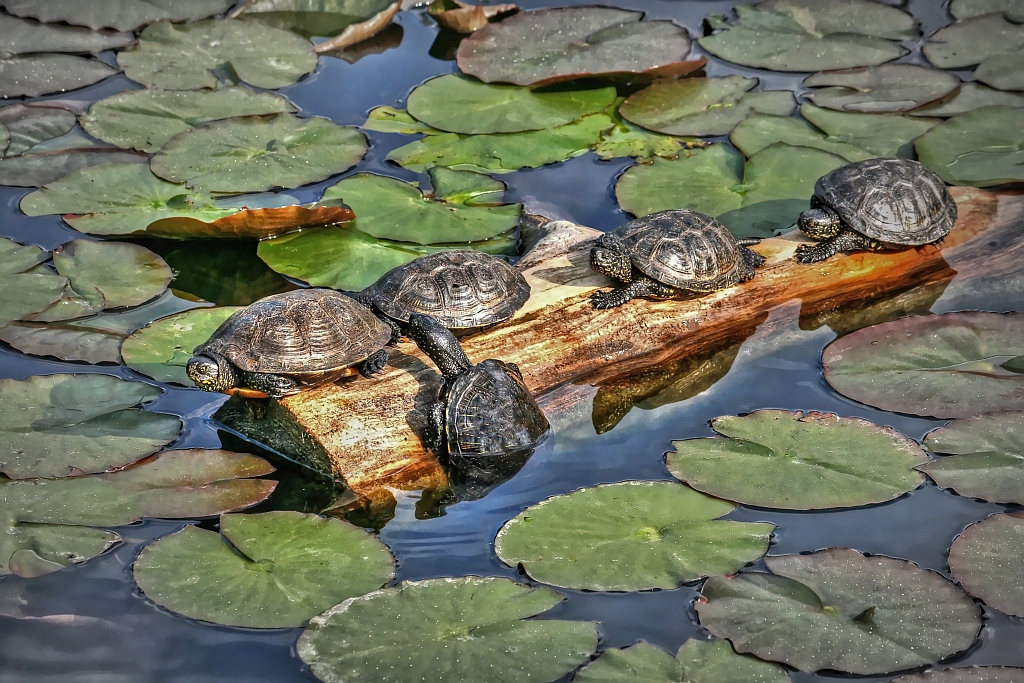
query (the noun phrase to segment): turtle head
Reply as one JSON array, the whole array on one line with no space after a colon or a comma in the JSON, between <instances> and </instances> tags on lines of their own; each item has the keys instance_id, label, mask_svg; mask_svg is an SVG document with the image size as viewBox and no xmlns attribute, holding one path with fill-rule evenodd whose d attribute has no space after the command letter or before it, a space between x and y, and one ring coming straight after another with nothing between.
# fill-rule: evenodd
<instances>
[{"instance_id":1,"label":"turtle head","mask_svg":"<svg viewBox=\"0 0 1024 683\"><path fill-rule=\"evenodd\" d=\"M209 352L205 352L194 356L187 362L186 373L196 386L204 391L221 392L231 388L237 386L237 378L234 368L228 360L219 354Z\"/></svg>"},{"instance_id":2,"label":"turtle head","mask_svg":"<svg viewBox=\"0 0 1024 683\"><path fill-rule=\"evenodd\" d=\"M592 270L624 283L632 282L632 263L628 256L618 251L602 246L596 246L591 249L590 256L590 263Z\"/></svg>"},{"instance_id":3,"label":"turtle head","mask_svg":"<svg viewBox=\"0 0 1024 683\"><path fill-rule=\"evenodd\" d=\"M809 237L817 241L822 241L834 237L840 232L841 222L839 216L833 211L827 208L812 208L802 212L798 219L798 227Z\"/></svg>"}]
</instances>

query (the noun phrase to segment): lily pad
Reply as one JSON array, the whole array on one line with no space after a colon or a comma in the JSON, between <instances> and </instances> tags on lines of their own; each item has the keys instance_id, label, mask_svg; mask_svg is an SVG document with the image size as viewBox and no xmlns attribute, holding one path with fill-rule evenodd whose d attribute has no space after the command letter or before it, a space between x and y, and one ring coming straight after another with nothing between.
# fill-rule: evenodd
<instances>
[{"instance_id":1,"label":"lily pad","mask_svg":"<svg viewBox=\"0 0 1024 683\"><path fill-rule=\"evenodd\" d=\"M386 546L368 533L344 521L288 511L277 511L253 515L221 515L219 534L190 525L145 547L134 564L134 577L145 595L158 604L189 617L226 625L261 628L296 627L340 601L378 589L393 577L395 562Z\"/></svg>"},{"instance_id":2,"label":"lily pad","mask_svg":"<svg viewBox=\"0 0 1024 683\"><path fill-rule=\"evenodd\" d=\"M405 111L387 106L380 106L371 110L361 127L366 130L388 133L417 134L421 133L429 135L443 132L416 120Z\"/></svg>"},{"instance_id":3,"label":"lily pad","mask_svg":"<svg viewBox=\"0 0 1024 683\"><path fill-rule=\"evenodd\" d=\"M1024 551L1024 512L1013 512L994 515L965 529L953 542L950 548L949 565L954 578L972 595L979 598L992 607L1010 615L1024 616L1024 582L1016 568L1018 564L1017 560Z\"/></svg>"},{"instance_id":4,"label":"lily pad","mask_svg":"<svg viewBox=\"0 0 1024 683\"><path fill-rule=\"evenodd\" d=\"M1022 73L1024 65L1024 48L1016 51L990 57L980 64L975 71L975 79L993 87L1003 90L1024 90L1024 77Z\"/></svg>"},{"instance_id":5,"label":"lily pad","mask_svg":"<svg viewBox=\"0 0 1024 683\"><path fill-rule=\"evenodd\" d=\"M534 580L574 589L632 591L659 588L671 589L704 576L731 572L765 554L774 524L716 520L734 509L733 505L671 482L630 481L617 484L601 485L549 498L524 510L500 529L495 542L496 555L506 564L523 567Z\"/></svg>"},{"instance_id":6,"label":"lily pad","mask_svg":"<svg viewBox=\"0 0 1024 683\"><path fill-rule=\"evenodd\" d=\"M816 71L878 65L906 54L906 50L885 38L898 40L917 37L918 33L913 19L901 10L865 0L837 3L824 0L769 0L754 6L742 5L736 8L737 18L733 24L719 24L719 32L699 39L700 46L712 54L728 61L748 66L783 71Z\"/></svg>"},{"instance_id":7,"label":"lily pad","mask_svg":"<svg viewBox=\"0 0 1024 683\"><path fill-rule=\"evenodd\" d=\"M927 450L949 456L918 467L941 487L953 489L961 495L984 499L992 502L1024 505L1024 412L998 412L954 421L928 434L923 445Z\"/></svg>"},{"instance_id":8,"label":"lily pad","mask_svg":"<svg viewBox=\"0 0 1024 683\"><path fill-rule=\"evenodd\" d=\"M589 663L577 672L572 680L576 683L609 683L641 681L648 683L680 683L684 680L682 668L672 655L659 648L642 641L636 644L622 649L608 649L603 651L597 659Z\"/></svg>"},{"instance_id":9,"label":"lily pad","mask_svg":"<svg viewBox=\"0 0 1024 683\"><path fill-rule=\"evenodd\" d=\"M1024 22L1024 4L1019 0L953 0L948 7L951 13L956 19L963 19L975 16L999 12L1003 13L1010 19L1017 22Z\"/></svg>"},{"instance_id":10,"label":"lily pad","mask_svg":"<svg viewBox=\"0 0 1024 683\"><path fill-rule=\"evenodd\" d=\"M76 120L75 114L63 108L41 105L15 104L0 108L0 122L9 135L7 146L0 145L0 150L3 156L13 156L26 152L38 144L61 136L69 132L75 126Z\"/></svg>"},{"instance_id":11,"label":"lily pad","mask_svg":"<svg viewBox=\"0 0 1024 683\"><path fill-rule=\"evenodd\" d=\"M941 670L932 670L921 673L894 678L891 683L1018 683L1024 675L1024 668L997 666L969 666L967 667L958 667Z\"/></svg>"},{"instance_id":12,"label":"lily pad","mask_svg":"<svg viewBox=\"0 0 1024 683\"><path fill-rule=\"evenodd\" d=\"M935 118L912 118L896 114L874 114L841 112L820 108L810 104L802 104L800 110L801 115L828 135L828 140L857 147L876 157L893 157L914 158L913 140L942 122Z\"/></svg>"},{"instance_id":13,"label":"lily pad","mask_svg":"<svg viewBox=\"0 0 1024 683\"><path fill-rule=\"evenodd\" d=\"M516 204L500 206L472 206L429 199L414 185L395 179L368 173L360 173L342 180L324 191L323 199L342 199L356 213L355 228L374 237L418 244L426 244L481 241L510 230L518 224L522 205Z\"/></svg>"},{"instance_id":14,"label":"lily pad","mask_svg":"<svg viewBox=\"0 0 1024 683\"><path fill-rule=\"evenodd\" d=\"M633 157L645 162L656 157L675 158L685 149L691 149L704 146L706 143L698 138L676 137L653 132L619 118L611 129L603 133L594 150L599 157L606 160L623 157Z\"/></svg>"},{"instance_id":15,"label":"lily pad","mask_svg":"<svg viewBox=\"0 0 1024 683\"><path fill-rule=\"evenodd\" d=\"M81 361L92 364L105 363L119 363L121 359L119 349L125 335L116 333L69 327L58 324L16 323L0 328L0 339L23 353L42 356L50 356L69 361Z\"/></svg>"},{"instance_id":16,"label":"lily pad","mask_svg":"<svg viewBox=\"0 0 1024 683\"><path fill-rule=\"evenodd\" d=\"M128 151L105 147L89 147L24 154L0 159L0 185L27 187L37 187L54 182L76 170L110 164L144 164L150 160L144 155Z\"/></svg>"},{"instance_id":17,"label":"lily pad","mask_svg":"<svg viewBox=\"0 0 1024 683\"><path fill-rule=\"evenodd\" d=\"M923 48L924 55L935 66L948 69L965 67L980 63L989 58L1024 48L1024 26L1007 20L1003 15L998 13L972 17L959 21L938 31L930 37L928 42Z\"/></svg>"},{"instance_id":18,"label":"lily pad","mask_svg":"<svg viewBox=\"0 0 1024 683\"><path fill-rule=\"evenodd\" d=\"M276 89L293 84L316 67L317 57L309 40L292 33L257 23L238 21L208 20L189 24L174 24L163 21L148 26L140 35L136 47L118 53L118 62L128 77L148 87L175 90L193 90L217 87L221 80L231 83L243 81L259 88Z\"/></svg>"},{"instance_id":19,"label":"lily pad","mask_svg":"<svg viewBox=\"0 0 1024 683\"><path fill-rule=\"evenodd\" d=\"M185 371L185 367L195 347L206 341L225 319L242 307L235 306L218 307L194 309L156 320L129 336L122 345L121 354L126 364L134 370L159 381L186 386L194 386Z\"/></svg>"},{"instance_id":20,"label":"lily pad","mask_svg":"<svg viewBox=\"0 0 1024 683\"><path fill-rule=\"evenodd\" d=\"M98 54L103 51L123 47L131 43L134 39L131 33L96 32L85 28L45 24L8 15L0 14L0 55L7 57L12 55L46 53Z\"/></svg>"},{"instance_id":21,"label":"lily pad","mask_svg":"<svg viewBox=\"0 0 1024 683\"><path fill-rule=\"evenodd\" d=\"M474 5L465 3L460 0L433 0L428 7L427 13L438 22L439 26L461 33L471 33L486 25L491 21L499 20L502 16L516 12L520 9L514 4L505 3L496 5Z\"/></svg>"},{"instance_id":22,"label":"lily pad","mask_svg":"<svg viewBox=\"0 0 1024 683\"><path fill-rule=\"evenodd\" d=\"M861 506L895 499L919 486L925 480L913 467L927 462L927 456L917 443L892 429L860 419L813 412L807 414L778 410L758 410L746 416L727 416L714 419L711 426L722 436L673 441L674 451L666 453L668 468L672 475L696 489L723 499L767 508L804 510Z\"/></svg>"},{"instance_id":23,"label":"lily pad","mask_svg":"<svg viewBox=\"0 0 1024 683\"><path fill-rule=\"evenodd\" d=\"M132 30L162 19L174 21L194 21L224 12L233 4L232 0L76 0L72 4L62 0L0 0L0 5L11 14L24 17L31 17L44 22L65 22L79 26L86 26L94 29L113 28L123 31Z\"/></svg>"},{"instance_id":24,"label":"lily pad","mask_svg":"<svg viewBox=\"0 0 1024 683\"><path fill-rule=\"evenodd\" d=\"M486 175L470 171L460 171L438 166L428 170L435 199L451 204L461 204L471 206L493 206L501 204L506 187L505 183Z\"/></svg>"},{"instance_id":25,"label":"lily pad","mask_svg":"<svg viewBox=\"0 0 1024 683\"><path fill-rule=\"evenodd\" d=\"M240 87L227 87L216 91L133 90L119 93L91 105L88 111L81 119L82 126L93 136L122 148L132 148L146 152L155 152L176 135L211 121L238 116L261 115L297 111L284 97L270 93L256 93Z\"/></svg>"},{"instance_id":26,"label":"lily pad","mask_svg":"<svg viewBox=\"0 0 1024 683\"><path fill-rule=\"evenodd\" d=\"M656 83L630 96L619 108L621 117L645 128L672 135L709 136L727 135L741 121L754 112L789 116L796 110L796 103L792 93L785 91L747 92L757 84L757 79L737 76L727 76L722 78L683 79Z\"/></svg>"},{"instance_id":27,"label":"lily pad","mask_svg":"<svg viewBox=\"0 0 1024 683\"><path fill-rule=\"evenodd\" d=\"M971 646L981 629L981 610L965 592L935 572L921 568L908 561L879 556L865 556L849 548L833 548L808 554L767 557L765 563L772 573L743 572L733 577L714 576L706 582L696 608L701 624L717 637L728 638L738 652L748 652L764 659L783 662L807 673L825 669L875 675L934 663Z\"/></svg>"},{"instance_id":28,"label":"lily pad","mask_svg":"<svg viewBox=\"0 0 1024 683\"><path fill-rule=\"evenodd\" d=\"M159 396L162 391L150 385L99 374L33 376L25 380L0 380L0 471L14 479L34 477L64 477L85 473L101 472L131 464L163 447L178 436L182 423L177 416L145 411L134 406Z\"/></svg>"},{"instance_id":29,"label":"lily pad","mask_svg":"<svg viewBox=\"0 0 1024 683\"><path fill-rule=\"evenodd\" d=\"M321 36L334 36L341 33L350 26L370 18L387 9L392 3L388 0L257 0L246 4L231 12L230 16L258 21L266 25L300 34L306 37Z\"/></svg>"},{"instance_id":30,"label":"lily pad","mask_svg":"<svg viewBox=\"0 0 1024 683\"><path fill-rule=\"evenodd\" d=\"M36 578L74 564L78 564L99 555L121 541L121 537L113 532L86 527L40 524L23 524L14 519L11 510L3 509L0 513L0 526L4 530L0 538L0 575L13 574L23 578Z\"/></svg>"},{"instance_id":31,"label":"lily pad","mask_svg":"<svg viewBox=\"0 0 1024 683\"><path fill-rule=\"evenodd\" d=\"M817 73L804 80L803 85L822 89L813 90L807 95L816 106L846 112L882 113L903 112L942 99L960 87L960 80L956 75L935 69L909 64L890 64L872 67Z\"/></svg>"},{"instance_id":32,"label":"lily pad","mask_svg":"<svg viewBox=\"0 0 1024 683\"><path fill-rule=\"evenodd\" d=\"M914 316L862 329L833 342L823 351L824 377L835 390L852 399L889 411L944 418L955 418L1002 410L1024 410L1024 376L1001 368L999 364L1024 353L1024 313L1001 314L977 312L958 312L939 315Z\"/></svg>"},{"instance_id":33,"label":"lily pad","mask_svg":"<svg viewBox=\"0 0 1024 683\"><path fill-rule=\"evenodd\" d=\"M934 170L946 181L953 184L983 187L1024 180L1024 158L1019 148L1024 142L1024 129L1019 125L1024 113L1024 109L1000 105L980 108L954 117L937 126L916 140L915 145L920 161Z\"/></svg>"},{"instance_id":34,"label":"lily pad","mask_svg":"<svg viewBox=\"0 0 1024 683\"><path fill-rule=\"evenodd\" d=\"M118 72L118 70L98 60L73 55L57 54L35 54L0 59L0 98L6 98L22 96L30 97L78 89L98 82Z\"/></svg>"},{"instance_id":35,"label":"lily pad","mask_svg":"<svg viewBox=\"0 0 1024 683\"><path fill-rule=\"evenodd\" d=\"M0 289L4 294L0 299L0 326L5 326L14 320L42 311L61 298L68 281L66 277L57 274L42 264L49 258L49 252L33 245L22 245L6 238L0 238Z\"/></svg>"},{"instance_id":36,"label":"lily pad","mask_svg":"<svg viewBox=\"0 0 1024 683\"><path fill-rule=\"evenodd\" d=\"M858 161L872 158L876 156L847 142L836 140L796 117L755 114L739 123L730 135L730 141L749 158L777 141L789 145L815 148L844 158L849 161Z\"/></svg>"},{"instance_id":37,"label":"lily pad","mask_svg":"<svg viewBox=\"0 0 1024 683\"><path fill-rule=\"evenodd\" d=\"M623 683L641 681L648 683L786 683L790 680L783 668L748 656L737 654L725 640L701 641L690 639L683 644L675 657L656 647L642 641L623 649L610 649L603 651L599 657L577 672L573 680L578 683Z\"/></svg>"},{"instance_id":38,"label":"lily pad","mask_svg":"<svg viewBox=\"0 0 1024 683\"><path fill-rule=\"evenodd\" d=\"M482 27L460 43L457 53L458 66L461 71L487 83L498 82L538 86L595 75L638 74L676 64L684 60L690 49L690 41L685 29L669 21L640 21L644 13L608 7L587 6L524 11L500 22Z\"/></svg>"},{"instance_id":39,"label":"lily pad","mask_svg":"<svg viewBox=\"0 0 1024 683\"><path fill-rule=\"evenodd\" d=\"M449 74L432 79L414 89L408 96L407 107L409 115L433 128L454 133L473 134L510 133L551 128L570 123L586 115L603 111L615 100L616 92L612 87L539 93L520 86L487 84L462 76Z\"/></svg>"},{"instance_id":40,"label":"lily pad","mask_svg":"<svg viewBox=\"0 0 1024 683\"><path fill-rule=\"evenodd\" d=\"M268 117L243 117L213 122L179 134L164 145L151 161L152 172L166 180L211 192L232 193L259 192L279 187L296 187L321 180L344 171L358 163L368 149L365 135L353 127L344 127L322 118L300 118L291 114L278 114Z\"/></svg>"},{"instance_id":41,"label":"lily pad","mask_svg":"<svg viewBox=\"0 0 1024 683\"><path fill-rule=\"evenodd\" d=\"M543 130L514 133L464 136L450 133L431 135L398 148L388 154L387 158L410 170L421 172L431 166L442 166L485 173L505 173L527 168L533 168L579 156L587 152L614 123L607 114L593 114L568 124Z\"/></svg>"},{"instance_id":42,"label":"lily pad","mask_svg":"<svg viewBox=\"0 0 1024 683\"><path fill-rule=\"evenodd\" d=\"M299 657L310 666L314 675L325 681L368 679L385 683L419 680L468 681L494 680L497 675L507 683L557 680L587 660L597 647L598 637L596 623L547 619L528 619L561 603L563 596L547 588L523 586L505 578L462 577L412 581L347 600L312 619L296 645Z\"/></svg>"}]
</instances>

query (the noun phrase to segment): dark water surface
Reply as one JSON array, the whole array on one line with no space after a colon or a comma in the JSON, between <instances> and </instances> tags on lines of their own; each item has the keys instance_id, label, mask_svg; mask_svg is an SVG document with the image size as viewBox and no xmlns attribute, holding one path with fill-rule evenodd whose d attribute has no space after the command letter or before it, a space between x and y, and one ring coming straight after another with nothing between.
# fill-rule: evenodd
<instances>
[{"instance_id":1,"label":"dark water surface","mask_svg":"<svg viewBox=\"0 0 1024 683\"><path fill-rule=\"evenodd\" d=\"M425 519L419 493L399 492L396 512L379 533L398 559L397 580L478 574L525 579L494 556L493 539L500 526L524 508L548 496L599 483L638 479L669 479L663 456L674 440L711 434L709 419L766 408L827 411L869 419L919 439L943 421L897 415L852 402L831 390L821 376L820 351L852 322L838 314L830 327L800 323L798 301L780 307L739 347L718 353L717 382L696 386L683 375L663 381L653 396L637 388L634 408L611 429L597 434L590 401L556 423L554 434L516 476L482 498L447 506L442 515ZM181 682L315 680L293 651L300 629L253 630L210 625L170 613L144 598L131 578L131 564L143 545L182 527L186 522L149 521L117 529L126 542L100 557L37 579L0 578L0 681ZM893 502L840 512L786 512L740 507L728 518L776 523L771 555L841 546L908 559L949 576L946 558L951 541L965 526L1008 508L955 495L929 483ZM419 10L401 13L383 41L396 45L352 63L324 57L316 73L282 92L306 113L357 126L375 105L403 106L408 90L431 76L455 71L450 37L439 36L435 24ZM674 590L626 594L562 591L568 598L543 617L600 621L601 648L626 646L643 639L674 652L688 637L707 638L691 607L699 584ZM500 177L510 184L511 201L523 201L530 210L607 230L629 219L616 205L611 187L630 160L601 161L590 154L559 164ZM143 243L163 255L178 273L172 287L223 305L244 303L293 286L261 265L253 244L153 241ZM165 393L150 408L181 415L187 425L176 447L217 447L262 452L222 431L208 419L226 397L164 385ZM1021 278L1001 275L985 281L954 281L921 297L912 313L976 308L997 311L1024 309ZM1024 622L986 609L985 629L975 647L947 663L1024 665ZM54 216L26 218L15 208L27 189L0 188L0 235L50 248L81 235ZM16 378L58 372L99 372L153 383L124 367L82 365L28 357L0 344L0 378ZM646 10L652 18L674 19L699 36L704 15L728 11L734 1L632 0L615 4ZM331 501L321 482L278 460L281 488L266 506L315 508ZM411 140L406 136L370 132L371 151L358 168L406 179L426 179L383 161L388 151ZM803 74L775 74L723 64L711 58L707 74L743 73L762 77L762 87L799 89ZM909 7L928 34L951 20L937 0L910 0ZM136 85L121 76L95 86L51 99L92 101ZM290 193L312 201L332 180ZM824 680L828 676L793 673L794 681ZM519 4L529 8L551 4L530 0ZM902 61L920 61L917 50Z\"/></svg>"}]
</instances>

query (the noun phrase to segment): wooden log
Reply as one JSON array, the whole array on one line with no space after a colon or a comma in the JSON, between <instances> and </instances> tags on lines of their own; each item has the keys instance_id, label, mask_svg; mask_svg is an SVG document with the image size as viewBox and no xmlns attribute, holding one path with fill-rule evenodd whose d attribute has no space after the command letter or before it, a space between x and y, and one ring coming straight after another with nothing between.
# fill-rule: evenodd
<instances>
[{"instance_id":1,"label":"wooden log","mask_svg":"<svg viewBox=\"0 0 1024 683\"><path fill-rule=\"evenodd\" d=\"M700 298L664 301L635 300L613 310L594 310L587 297L595 288L611 286L610 281L588 269L589 242L598 232L564 223L548 225L557 229L526 255L520 265L533 290L529 300L510 322L461 340L467 354L474 362L493 357L517 363L548 415L569 409L594 391L578 391L573 385L616 386L616 378L656 368L654 385L673 372L665 363L694 367L714 381L716 353L737 346L767 317L769 310L789 301L799 300L802 320L824 320L835 310L867 304L914 287L948 282L956 273L986 272L1007 246L1020 242L1024 195L958 187L950 189L960 208L957 224L940 248L930 245L898 251L852 253L807 266L792 259L797 244L807 241L798 231L764 241L754 249L768 258L753 280ZM439 376L432 364L409 342L389 350L390 371L378 378L347 380L268 403L263 415L239 431L262 441L279 439L278 449L332 473L358 494L374 501L388 498L387 489L443 489L446 485L444 469L421 444L426 408L435 399Z\"/></svg>"}]
</instances>

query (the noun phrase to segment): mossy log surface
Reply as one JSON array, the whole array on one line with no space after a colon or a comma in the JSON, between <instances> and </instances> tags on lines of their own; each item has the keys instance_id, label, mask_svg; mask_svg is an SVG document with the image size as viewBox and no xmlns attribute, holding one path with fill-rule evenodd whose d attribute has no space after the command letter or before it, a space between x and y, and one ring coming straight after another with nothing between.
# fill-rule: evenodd
<instances>
[{"instance_id":1,"label":"mossy log surface","mask_svg":"<svg viewBox=\"0 0 1024 683\"><path fill-rule=\"evenodd\" d=\"M788 302L800 301L802 321L845 307L863 305L930 282L948 282L955 274L985 273L997 268L1024 231L1024 195L958 187L950 189L959 206L959 221L942 245L894 251L839 255L820 263L804 265L792 259L797 244L807 241L796 231L764 241L752 248L768 258L753 280L700 298L664 301L634 300L619 308L601 311L592 308L587 297L594 289L611 285L610 281L588 269L589 240L599 233L567 223L533 248L520 265L533 290L529 301L510 322L461 340L467 354L475 362L494 357L517 363L549 416L568 409L587 392L574 391L571 385L614 385L621 377L689 356L704 356L738 344L766 319L770 310ZM328 459L334 472L356 493L374 499L383 489L445 488L445 472L421 442L427 406L435 399L439 377L434 366L410 342L389 350L389 370L379 378L347 380L283 399L274 410L276 422L286 418Z\"/></svg>"}]
</instances>

